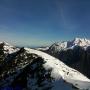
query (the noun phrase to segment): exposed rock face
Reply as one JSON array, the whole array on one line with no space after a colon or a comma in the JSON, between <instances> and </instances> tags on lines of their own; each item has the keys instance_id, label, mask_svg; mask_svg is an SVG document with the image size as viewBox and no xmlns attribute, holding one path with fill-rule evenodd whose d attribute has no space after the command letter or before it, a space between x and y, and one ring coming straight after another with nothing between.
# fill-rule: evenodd
<instances>
[{"instance_id":1,"label":"exposed rock face","mask_svg":"<svg viewBox=\"0 0 90 90\"><path fill-rule=\"evenodd\" d=\"M0 87L3 87L1 88L9 86L14 88L15 87L18 85L23 88L26 87L27 87L27 82L26 84L27 80L27 76L28 70L30 68L27 68L28 66L32 61L33 60L36 58L38 58L38 56L34 54L32 54L26 53L25 49L23 48L21 48L21 49L13 53L5 55L7 56L2 58L4 59L3 60L1 64L0 62ZM4 51L3 49L2 52Z\"/></svg>"}]
</instances>

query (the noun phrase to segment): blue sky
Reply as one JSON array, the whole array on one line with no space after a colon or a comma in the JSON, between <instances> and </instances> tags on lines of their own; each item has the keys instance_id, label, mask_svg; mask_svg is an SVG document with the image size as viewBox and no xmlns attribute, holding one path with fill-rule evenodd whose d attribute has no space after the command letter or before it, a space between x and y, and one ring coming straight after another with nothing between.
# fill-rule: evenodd
<instances>
[{"instance_id":1,"label":"blue sky","mask_svg":"<svg viewBox=\"0 0 90 90\"><path fill-rule=\"evenodd\" d=\"M48 45L54 42L60 41L63 40L68 40L72 39L76 37L83 37L90 38L90 0L0 0L0 41L5 41L16 45L23 46L37 46Z\"/></svg>"}]
</instances>

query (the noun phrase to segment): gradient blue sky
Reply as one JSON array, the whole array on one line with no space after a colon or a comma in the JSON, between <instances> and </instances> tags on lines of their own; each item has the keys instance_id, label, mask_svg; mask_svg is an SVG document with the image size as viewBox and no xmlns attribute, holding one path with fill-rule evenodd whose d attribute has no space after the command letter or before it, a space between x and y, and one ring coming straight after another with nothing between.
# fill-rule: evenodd
<instances>
[{"instance_id":1,"label":"gradient blue sky","mask_svg":"<svg viewBox=\"0 0 90 90\"><path fill-rule=\"evenodd\" d=\"M76 37L83 37L90 38L90 0L0 0L0 41L4 41L9 42L16 45L29 46L37 46L48 45L54 42L64 40L68 40L72 39Z\"/></svg>"}]
</instances>

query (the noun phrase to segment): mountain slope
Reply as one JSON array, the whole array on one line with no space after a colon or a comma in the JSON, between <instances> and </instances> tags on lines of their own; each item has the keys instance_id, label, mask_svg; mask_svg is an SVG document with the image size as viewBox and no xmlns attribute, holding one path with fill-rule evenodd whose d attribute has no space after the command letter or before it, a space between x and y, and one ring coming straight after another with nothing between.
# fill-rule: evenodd
<instances>
[{"instance_id":1,"label":"mountain slope","mask_svg":"<svg viewBox=\"0 0 90 90\"><path fill-rule=\"evenodd\" d=\"M29 53L33 53L36 54L44 59L45 63L46 62L43 66L46 70L51 69L52 69L51 73L51 77L55 78L55 80L59 80L57 81L61 80L61 78L65 80L65 81L70 83L77 87L77 88L82 89L90 89L90 80L88 79L83 75L79 72L67 66L63 63L57 59L47 54L40 51L35 50L31 49L25 48ZM56 89L59 90L61 89Z\"/></svg>"},{"instance_id":2,"label":"mountain slope","mask_svg":"<svg viewBox=\"0 0 90 90\"><path fill-rule=\"evenodd\" d=\"M66 64L71 67L77 70L82 73L89 78L90 78L90 40L82 38L75 38L75 39L71 41L61 42L55 43L48 48L50 49L43 51L59 59Z\"/></svg>"}]
</instances>

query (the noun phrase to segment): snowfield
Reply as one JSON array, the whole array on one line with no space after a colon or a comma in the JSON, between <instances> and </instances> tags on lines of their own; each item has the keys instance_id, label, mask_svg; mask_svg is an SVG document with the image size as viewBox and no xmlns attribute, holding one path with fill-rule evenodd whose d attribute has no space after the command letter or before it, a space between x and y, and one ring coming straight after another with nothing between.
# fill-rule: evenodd
<instances>
[{"instance_id":1,"label":"snowfield","mask_svg":"<svg viewBox=\"0 0 90 90\"><path fill-rule=\"evenodd\" d=\"M46 70L51 69L52 69L51 74L51 78L52 76L55 80L53 83L54 88L53 86L52 90L60 90L61 87L61 90L72 90L72 88L71 84L74 86L80 89L81 90L90 90L90 80L85 76L76 70L69 67L62 62L60 60L53 57L48 54L45 53L37 50L26 48L24 49L28 52L26 53L30 53L35 54L43 58L45 62L45 64L43 64L43 66ZM70 83L70 84L64 83L66 82ZM65 82L63 82L64 79Z\"/></svg>"}]
</instances>

